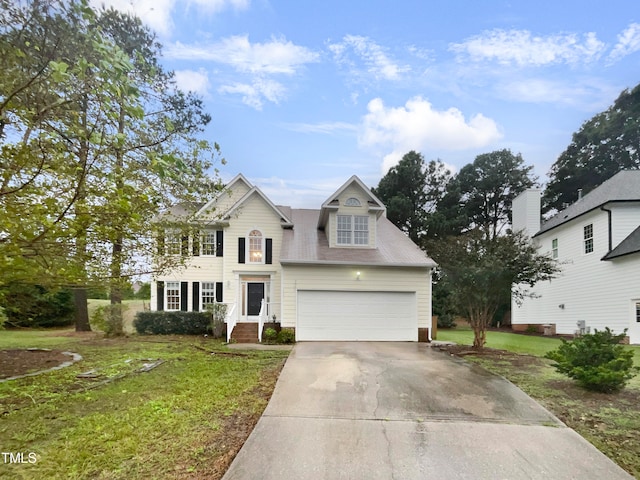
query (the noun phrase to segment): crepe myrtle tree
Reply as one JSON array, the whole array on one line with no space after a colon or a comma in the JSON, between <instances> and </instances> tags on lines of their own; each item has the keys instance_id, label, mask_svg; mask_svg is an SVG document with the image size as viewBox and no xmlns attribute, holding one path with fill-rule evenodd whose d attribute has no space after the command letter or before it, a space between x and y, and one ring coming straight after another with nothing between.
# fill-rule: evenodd
<instances>
[{"instance_id":1,"label":"crepe myrtle tree","mask_svg":"<svg viewBox=\"0 0 640 480\"><path fill-rule=\"evenodd\" d=\"M446 238L432 244L431 253L442 270L443 278L451 292L451 301L456 313L467 318L474 332L473 348L482 349L486 341L486 331L500 305L509 301L509 293L519 303L526 297L532 295L529 289L538 282L552 279L560 270L559 264L549 256L540 254L527 236L520 233L511 233L489 239L483 231L476 229L462 235Z\"/></svg>"}]
</instances>

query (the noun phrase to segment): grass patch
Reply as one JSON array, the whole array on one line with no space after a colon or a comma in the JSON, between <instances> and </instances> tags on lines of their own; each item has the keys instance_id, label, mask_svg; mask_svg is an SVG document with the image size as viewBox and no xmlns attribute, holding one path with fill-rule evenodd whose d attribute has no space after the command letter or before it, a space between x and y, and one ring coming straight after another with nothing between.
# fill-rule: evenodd
<instances>
[{"instance_id":1,"label":"grass patch","mask_svg":"<svg viewBox=\"0 0 640 480\"><path fill-rule=\"evenodd\" d=\"M0 444L5 452L33 452L38 456L35 464L5 464L0 471L0 478L49 478L53 479L220 478L266 406L288 351L263 351L231 352L220 342L201 337L135 337L127 339L59 338L62 343L46 342L48 347L67 349L73 343L72 350L82 355L84 360L70 367L34 377L0 383ZM150 359L162 359L166 362L147 373L134 373L139 367ZM20 344L32 346L35 338L30 332L21 340L15 335L11 342L12 348ZM95 370L99 377L92 379L77 379L76 374Z\"/></svg>"},{"instance_id":2,"label":"grass patch","mask_svg":"<svg viewBox=\"0 0 640 480\"><path fill-rule=\"evenodd\" d=\"M543 405L633 476L640 479L640 438L637 433L640 429L640 376L634 377L621 392L610 394L590 392L580 388L571 380L555 371L550 361L542 357L546 352L557 347L561 343L558 339L501 332L489 331L487 335L487 349L481 354L475 355L466 348L464 358L508 379ZM448 340L463 345L473 345L473 333L470 329L438 330L438 340ZM640 346L629 346L634 352L634 363L640 366ZM453 353L459 352L459 346L449 350Z\"/></svg>"}]
</instances>

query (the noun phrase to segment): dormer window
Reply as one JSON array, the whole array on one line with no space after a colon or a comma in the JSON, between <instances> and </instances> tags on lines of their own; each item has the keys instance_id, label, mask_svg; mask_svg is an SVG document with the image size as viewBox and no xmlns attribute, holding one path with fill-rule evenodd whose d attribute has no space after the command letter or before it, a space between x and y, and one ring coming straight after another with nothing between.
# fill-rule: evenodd
<instances>
[{"instance_id":1,"label":"dormer window","mask_svg":"<svg viewBox=\"0 0 640 480\"><path fill-rule=\"evenodd\" d=\"M252 230L249 235L249 263L263 263L263 238L262 233L258 230Z\"/></svg>"},{"instance_id":2,"label":"dormer window","mask_svg":"<svg viewBox=\"0 0 640 480\"><path fill-rule=\"evenodd\" d=\"M337 245L368 245L369 237L368 220L369 220L368 216L337 215Z\"/></svg>"},{"instance_id":3,"label":"dormer window","mask_svg":"<svg viewBox=\"0 0 640 480\"><path fill-rule=\"evenodd\" d=\"M347 199L344 204L346 206L353 207L357 207L361 206L361 205L360 201L356 198L355 197L351 197Z\"/></svg>"}]
</instances>

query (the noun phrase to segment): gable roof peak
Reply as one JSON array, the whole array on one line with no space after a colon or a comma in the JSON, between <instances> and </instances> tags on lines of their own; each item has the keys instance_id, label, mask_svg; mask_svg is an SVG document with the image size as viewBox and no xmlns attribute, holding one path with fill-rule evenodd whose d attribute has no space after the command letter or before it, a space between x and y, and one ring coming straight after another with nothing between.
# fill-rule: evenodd
<instances>
[{"instance_id":1,"label":"gable roof peak","mask_svg":"<svg viewBox=\"0 0 640 480\"><path fill-rule=\"evenodd\" d=\"M354 184L356 184L365 194L368 197L366 203L369 211L375 211L378 217L382 215L386 216L386 208L382 201L376 197L369 187L368 188L357 175L352 175L342 186L331 195L328 198L322 205L320 215L318 221L318 228L323 228L326 224L329 210L335 210L340 206L339 197L347 188Z\"/></svg>"}]
</instances>

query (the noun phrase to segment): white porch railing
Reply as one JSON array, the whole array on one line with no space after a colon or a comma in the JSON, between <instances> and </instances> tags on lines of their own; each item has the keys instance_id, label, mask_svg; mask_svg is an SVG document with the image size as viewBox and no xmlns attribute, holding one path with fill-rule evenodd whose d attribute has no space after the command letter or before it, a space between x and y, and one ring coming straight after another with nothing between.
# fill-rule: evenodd
<instances>
[{"instance_id":1,"label":"white porch railing","mask_svg":"<svg viewBox=\"0 0 640 480\"><path fill-rule=\"evenodd\" d=\"M232 332L235 327L237 323L236 304L232 304L230 309L228 309L225 319L225 322L227 326L227 343L231 342L230 341Z\"/></svg>"},{"instance_id":2,"label":"white porch railing","mask_svg":"<svg viewBox=\"0 0 640 480\"><path fill-rule=\"evenodd\" d=\"M262 335L262 332L264 324L268 319L267 304L264 299L262 299L261 304L261 306L258 318L258 340L261 344Z\"/></svg>"}]
</instances>

